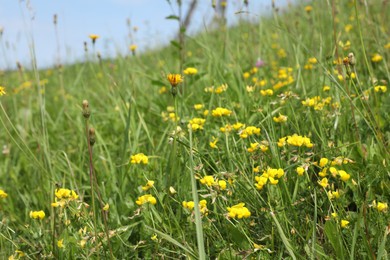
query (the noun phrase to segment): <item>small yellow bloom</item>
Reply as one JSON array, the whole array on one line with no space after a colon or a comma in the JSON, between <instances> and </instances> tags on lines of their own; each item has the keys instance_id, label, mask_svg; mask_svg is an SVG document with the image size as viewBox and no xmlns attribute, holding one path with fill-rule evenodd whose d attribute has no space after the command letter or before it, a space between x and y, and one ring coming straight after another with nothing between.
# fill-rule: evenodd
<instances>
[{"instance_id":1,"label":"small yellow bloom","mask_svg":"<svg viewBox=\"0 0 390 260\"><path fill-rule=\"evenodd\" d=\"M380 92L385 93L387 91L387 87L385 86L375 86L374 89L375 92Z\"/></svg>"},{"instance_id":2,"label":"small yellow bloom","mask_svg":"<svg viewBox=\"0 0 390 260\"><path fill-rule=\"evenodd\" d=\"M328 185L328 179L327 178L323 178L323 179L320 180L322 181L318 181L319 185L320 185L324 188L326 188Z\"/></svg>"},{"instance_id":3,"label":"small yellow bloom","mask_svg":"<svg viewBox=\"0 0 390 260\"><path fill-rule=\"evenodd\" d=\"M386 203L378 202L376 206L376 209L380 212L386 212L388 208L388 204Z\"/></svg>"},{"instance_id":4,"label":"small yellow bloom","mask_svg":"<svg viewBox=\"0 0 390 260\"><path fill-rule=\"evenodd\" d=\"M108 205L110 204L106 203L103 208L104 211L108 211L110 206Z\"/></svg>"},{"instance_id":5,"label":"small yellow bloom","mask_svg":"<svg viewBox=\"0 0 390 260\"><path fill-rule=\"evenodd\" d=\"M298 175L299 176L303 176L303 175L305 171L306 170L302 167L298 167L297 166L296 171Z\"/></svg>"},{"instance_id":6,"label":"small yellow bloom","mask_svg":"<svg viewBox=\"0 0 390 260\"><path fill-rule=\"evenodd\" d=\"M284 115L280 114L279 115L278 117L273 117L273 121L277 123L282 123L287 122L288 117Z\"/></svg>"},{"instance_id":7,"label":"small yellow bloom","mask_svg":"<svg viewBox=\"0 0 390 260\"><path fill-rule=\"evenodd\" d=\"M211 175L208 175L204 176L201 180L200 178L200 183L203 184L207 185L208 186L212 186L215 182L214 177Z\"/></svg>"},{"instance_id":8,"label":"small yellow bloom","mask_svg":"<svg viewBox=\"0 0 390 260\"><path fill-rule=\"evenodd\" d=\"M193 209L195 205L193 201L190 201L186 202L188 201L183 201L182 204L183 207L188 209L191 210Z\"/></svg>"},{"instance_id":9,"label":"small yellow bloom","mask_svg":"<svg viewBox=\"0 0 390 260\"><path fill-rule=\"evenodd\" d=\"M7 198L8 195L4 190L0 189L0 198Z\"/></svg>"},{"instance_id":10,"label":"small yellow bloom","mask_svg":"<svg viewBox=\"0 0 390 260\"><path fill-rule=\"evenodd\" d=\"M219 180L218 182L218 186L219 186L221 190L226 190L227 184L228 183L224 180Z\"/></svg>"},{"instance_id":11,"label":"small yellow bloom","mask_svg":"<svg viewBox=\"0 0 390 260\"><path fill-rule=\"evenodd\" d=\"M137 45L133 44L132 43L129 47L130 51L135 52L137 48Z\"/></svg>"},{"instance_id":12,"label":"small yellow bloom","mask_svg":"<svg viewBox=\"0 0 390 260\"><path fill-rule=\"evenodd\" d=\"M64 248L63 239L61 239L57 241L57 244L58 248Z\"/></svg>"},{"instance_id":13,"label":"small yellow bloom","mask_svg":"<svg viewBox=\"0 0 390 260\"><path fill-rule=\"evenodd\" d=\"M147 203L151 203L151 204L155 205L157 202L156 198L149 194L145 194L147 195L140 196L136 201L137 206L138 205L142 205Z\"/></svg>"},{"instance_id":14,"label":"small yellow bloom","mask_svg":"<svg viewBox=\"0 0 390 260\"><path fill-rule=\"evenodd\" d=\"M330 86L326 86L328 85L324 86L322 90L325 92L329 91L330 90Z\"/></svg>"},{"instance_id":15,"label":"small yellow bloom","mask_svg":"<svg viewBox=\"0 0 390 260\"><path fill-rule=\"evenodd\" d=\"M334 218L335 218L339 215L335 212L334 212L330 214L332 215L331 216Z\"/></svg>"},{"instance_id":16,"label":"small yellow bloom","mask_svg":"<svg viewBox=\"0 0 390 260\"><path fill-rule=\"evenodd\" d=\"M342 170L340 170L338 171L338 175L339 175L341 180L344 181L348 181L350 178L350 174L349 174Z\"/></svg>"},{"instance_id":17,"label":"small yellow bloom","mask_svg":"<svg viewBox=\"0 0 390 260\"><path fill-rule=\"evenodd\" d=\"M5 88L2 86L0 86L0 96L2 96L6 94Z\"/></svg>"},{"instance_id":18,"label":"small yellow bloom","mask_svg":"<svg viewBox=\"0 0 390 260\"><path fill-rule=\"evenodd\" d=\"M157 235L158 234L154 234L151 238L152 241L157 241L158 240Z\"/></svg>"},{"instance_id":19,"label":"small yellow bloom","mask_svg":"<svg viewBox=\"0 0 390 260\"><path fill-rule=\"evenodd\" d=\"M228 109L220 107L215 108L217 109L212 110L212 116L216 117L229 116L232 114L232 111Z\"/></svg>"},{"instance_id":20,"label":"small yellow bloom","mask_svg":"<svg viewBox=\"0 0 390 260\"><path fill-rule=\"evenodd\" d=\"M217 145L218 139L219 138L214 138L212 139L214 140L209 143L210 147L214 149L218 149Z\"/></svg>"},{"instance_id":21,"label":"small yellow bloom","mask_svg":"<svg viewBox=\"0 0 390 260\"><path fill-rule=\"evenodd\" d=\"M170 186L169 189L169 191L171 194L172 195L176 194L178 192L173 188L175 187Z\"/></svg>"},{"instance_id":22,"label":"small yellow bloom","mask_svg":"<svg viewBox=\"0 0 390 260\"><path fill-rule=\"evenodd\" d=\"M186 75L194 75L198 73L198 70L196 68L190 67L188 68L187 68L182 72Z\"/></svg>"},{"instance_id":23,"label":"small yellow bloom","mask_svg":"<svg viewBox=\"0 0 390 260\"><path fill-rule=\"evenodd\" d=\"M45 215L44 211L40 210L42 211L30 211L30 218L36 219L40 219L40 220L44 219Z\"/></svg>"},{"instance_id":24,"label":"small yellow bloom","mask_svg":"<svg viewBox=\"0 0 390 260\"><path fill-rule=\"evenodd\" d=\"M183 78L182 75L178 74L169 74L168 73L167 78L170 83L172 87L175 87L182 82L183 82Z\"/></svg>"},{"instance_id":25,"label":"small yellow bloom","mask_svg":"<svg viewBox=\"0 0 390 260\"><path fill-rule=\"evenodd\" d=\"M89 37L92 41L92 42L94 45L96 41L100 36L96 34L90 34Z\"/></svg>"},{"instance_id":26,"label":"small yellow bloom","mask_svg":"<svg viewBox=\"0 0 390 260\"><path fill-rule=\"evenodd\" d=\"M204 105L202 104L195 104L194 107L195 110L200 110L204 108Z\"/></svg>"},{"instance_id":27,"label":"small yellow bloom","mask_svg":"<svg viewBox=\"0 0 390 260\"><path fill-rule=\"evenodd\" d=\"M372 62L377 63L383 60L383 58L380 54L376 53L373 55L372 54L372 59L371 57Z\"/></svg>"},{"instance_id":28,"label":"small yellow bloom","mask_svg":"<svg viewBox=\"0 0 390 260\"><path fill-rule=\"evenodd\" d=\"M159 94L162 94L167 93L168 90L167 89L165 86L162 86L159 90Z\"/></svg>"},{"instance_id":29,"label":"small yellow bloom","mask_svg":"<svg viewBox=\"0 0 390 260\"><path fill-rule=\"evenodd\" d=\"M341 220L341 223L340 224L342 228L347 228L349 223L351 223L349 221L345 220Z\"/></svg>"},{"instance_id":30,"label":"small yellow bloom","mask_svg":"<svg viewBox=\"0 0 390 260\"><path fill-rule=\"evenodd\" d=\"M247 218L251 216L251 213L247 207L246 208L244 203L240 203L231 207L227 207L228 212L228 216L232 218L239 218L237 219Z\"/></svg>"},{"instance_id":31,"label":"small yellow bloom","mask_svg":"<svg viewBox=\"0 0 390 260\"><path fill-rule=\"evenodd\" d=\"M142 190L145 191L146 191L152 188L153 187L155 182L151 180L149 180L146 184L145 186L142 186Z\"/></svg>"},{"instance_id":32,"label":"small yellow bloom","mask_svg":"<svg viewBox=\"0 0 390 260\"><path fill-rule=\"evenodd\" d=\"M353 26L351 24L347 24L344 28L345 32L348 33L353 29Z\"/></svg>"},{"instance_id":33,"label":"small yellow bloom","mask_svg":"<svg viewBox=\"0 0 390 260\"><path fill-rule=\"evenodd\" d=\"M320 167L322 168L327 164L329 160L326 158L321 158L319 164Z\"/></svg>"},{"instance_id":34,"label":"small yellow bloom","mask_svg":"<svg viewBox=\"0 0 390 260\"><path fill-rule=\"evenodd\" d=\"M139 154L132 155L130 159L130 163L133 164L144 164L144 165L148 164L148 156L146 156L146 155L142 153L137 153Z\"/></svg>"},{"instance_id":35,"label":"small yellow bloom","mask_svg":"<svg viewBox=\"0 0 390 260\"><path fill-rule=\"evenodd\" d=\"M308 6L305 6L304 10L308 13L310 13L313 9L314 8L310 5L306 5Z\"/></svg>"}]
</instances>

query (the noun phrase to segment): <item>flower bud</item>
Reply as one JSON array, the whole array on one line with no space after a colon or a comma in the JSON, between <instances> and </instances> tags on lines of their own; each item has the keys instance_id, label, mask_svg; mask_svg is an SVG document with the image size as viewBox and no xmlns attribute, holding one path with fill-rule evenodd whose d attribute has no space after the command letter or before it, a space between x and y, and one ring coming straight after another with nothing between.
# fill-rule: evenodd
<instances>
[{"instance_id":1,"label":"flower bud","mask_svg":"<svg viewBox=\"0 0 390 260\"><path fill-rule=\"evenodd\" d=\"M82 105L83 109L82 113L84 117L84 118L88 119L90 117L89 102L87 100L83 100Z\"/></svg>"}]
</instances>

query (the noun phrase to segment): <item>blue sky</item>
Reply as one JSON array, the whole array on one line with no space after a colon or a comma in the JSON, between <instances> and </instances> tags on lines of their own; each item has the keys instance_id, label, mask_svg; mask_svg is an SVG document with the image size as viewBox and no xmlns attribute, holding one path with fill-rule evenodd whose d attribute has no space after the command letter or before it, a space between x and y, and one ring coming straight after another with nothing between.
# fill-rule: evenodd
<instances>
[{"instance_id":1,"label":"blue sky","mask_svg":"<svg viewBox=\"0 0 390 260\"><path fill-rule=\"evenodd\" d=\"M177 32L177 21L164 19L169 15L177 13L176 0L171 0L173 6L168 5L167 0L23 0L0 0L0 25L3 29L3 34L0 43L0 69L15 68L17 60L27 67L31 64L31 50L34 49L38 67L45 67L53 65L59 60L63 63L70 63L84 58L84 41L90 42L88 35L92 33L101 35L96 44L96 51L100 51L103 57L114 56L118 53L127 54L129 44L133 42L138 45L141 51L166 44ZM203 28L207 22L213 15L214 11L211 7L211 0L198 0L198 5L189 31L194 32ZM269 13L271 9L271 0L249 0L249 10L252 14L248 16L253 18L261 13ZM228 19L230 24L249 15L234 14L243 8L243 0L228 0ZM129 29L126 20L130 19L131 27L139 27L136 33L132 32L133 39L129 39ZM53 21L53 14L58 15L58 42ZM292 0L275 0L277 6L281 7ZM186 9L191 0L182 0Z\"/></svg>"}]
</instances>

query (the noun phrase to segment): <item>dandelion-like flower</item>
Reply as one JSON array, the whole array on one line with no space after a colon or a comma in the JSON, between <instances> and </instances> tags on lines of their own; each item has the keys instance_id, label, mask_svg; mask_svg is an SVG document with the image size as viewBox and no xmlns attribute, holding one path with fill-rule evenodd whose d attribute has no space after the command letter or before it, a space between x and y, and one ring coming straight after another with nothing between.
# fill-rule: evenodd
<instances>
[{"instance_id":1,"label":"dandelion-like flower","mask_svg":"<svg viewBox=\"0 0 390 260\"><path fill-rule=\"evenodd\" d=\"M181 74L169 74L168 73L167 78L170 83L172 87L175 87L182 82L183 82L183 78Z\"/></svg>"},{"instance_id":2,"label":"dandelion-like flower","mask_svg":"<svg viewBox=\"0 0 390 260\"><path fill-rule=\"evenodd\" d=\"M89 37L92 41L92 44L95 44L96 41L100 36L96 34L90 34Z\"/></svg>"},{"instance_id":3,"label":"dandelion-like flower","mask_svg":"<svg viewBox=\"0 0 390 260\"><path fill-rule=\"evenodd\" d=\"M372 56L371 61L375 63L381 62L383 59L383 58L380 54L376 53L373 55Z\"/></svg>"}]
</instances>

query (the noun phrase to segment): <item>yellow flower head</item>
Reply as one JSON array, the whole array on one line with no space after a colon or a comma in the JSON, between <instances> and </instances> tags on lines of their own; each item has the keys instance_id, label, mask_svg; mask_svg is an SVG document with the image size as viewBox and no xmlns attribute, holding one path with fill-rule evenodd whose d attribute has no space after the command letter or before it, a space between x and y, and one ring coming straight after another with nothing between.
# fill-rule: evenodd
<instances>
[{"instance_id":1,"label":"yellow flower head","mask_svg":"<svg viewBox=\"0 0 390 260\"><path fill-rule=\"evenodd\" d=\"M207 185L208 186L212 186L215 182L214 177L211 175L208 175L204 176L201 180L200 178L200 183L203 184Z\"/></svg>"},{"instance_id":2,"label":"yellow flower head","mask_svg":"<svg viewBox=\"0 0 390 260\"><path fill-rule=\"evenodd\" d=\"M61 239L57 241L57 244L58 248L64 248L63 239Z\"/></svg>"},{"instance_id":3,"label":"yellow flower head","mask_svg":"<svg viewBox=\"0 0 390 260\"><path fill-rule=\"evenodd\" d=\"M146 184L145 186L142 186L142 190L145 191L146 191L152 188L153 187L155 182L151 180L149 180Z\"/></svg>"},{"instance_id":4,"label":"yellow flower head","mask_svg":"<svg viewBox=\"0 0 390 260\"><path fill-rule=\"evenodd\" d=\"M156 198L149 194L145 194L147 195L140 196L136 201L137 206L138 205L142 205L148 203L153 204L151 205L155 205L157 202Z\"/></svg>"},{"instance_id":5,"label":"yellow flower head","mask_svg":"<svg viewBox=\"0 0 390 260\"><path fill-rule=\"evenodd\" d=\"M2 86L0 86L0 96L2 96L6 94L5 88Z\"/></svg>"},{"instance_id":6,"label":"yellow flower head","mask_svg":"<svg viewBox=\"0 0 390 260\"><path fill-rule=\"evenodd\" d=\"M380 54L376 53L373 55L372 56L371 61L375 63L377 63L383 60L383 58Z\"/></svg>"},{"instance_id":7,"label":"yellow flower head","mask_svg":"<svg viewBox=\"0 0 390 260\"><path fill-rule=\"evenodd\" d=\"M319 185L323 187L324 188L326 188L328 185L328 180L325 176L325 178L321 179L321 181L318 181Z\"/></svg>"},{"instance_id":8,"label":"yellow flower head","mask_svg":"<svg viewBox=\"0 0 390 260\"><path fill-rule=\"evenodd\" d=\"M198 73L198 70L197 69L192 67L189 67L187 68L182 72L186 75L194 75Z\"/></svg>"},{"instance_id":9,"label":"yellow flower head","mask_svg":"<svg viewBox=\"0 0 390 260\"><path fill-rule=\"evenodd\" d=\"M183 82L183 78L181 74L169 74L168 73L167 78L170 83L172 87L175 87L182 82Z\"/></svg>"},{"instance_id":10,"label":"yellow flower head","mask_svg":"<svg viewBox=\"0 0 390 260\"><path fill-rule=\"evenodd\" d=\"M106 203L103 208L104 211L108 211L110 207L111 206L107 203Z\"/></svg>"},{"instance_id":11,"label":"yellow flower head","mask_svg":"<svg viewBox=\"0 0 390 260\"><path fill-rule=\"evenodd\" d=\"M306 5L308 6L305 6L304 10L308 13L310 13L313 9L314 8L310 5Z\"/></svg>"},{"instance_id":12,"label":"yellow flower head","mask_svg":"<svg viewBox=\"0 0 390 260\"><path fill-rule=\"evenodd\" d=\"M30 211L30 218L36 219L40 219L40 220L44 219L45 215L44 211L40 210L42 211Z\"/></svg>"},{"instance_id":13,"label":"yellow flower head","mask_svg":"<svg viewBox=\"0 0 390 260\"><path fill-rule=\"evenodd\" d=\"M339 170L338 172L338 176L339 175L341 180L344 181L348 181L350 178L350 174L347 173L343 170Z\"/></svg>"},{"instance_id":14,"label":"yellow flower head","mask_svg":"<svg viewBox=\"0 0 390 260\"><path fill-rule=\"evenodd\" d=\"M346 220L341 220L340 224L342 228L347 228L350 222Z\"/></svg>"},{"instance_id":15,"label":"yellow flower head","mask_svg":"<svg viewBox=\"0 0 390 260\"><path fill-rule=\"evenodd\" d=\"M298 176L302 176L304 174L305 170L303 167L298 167L297 166L296 171L298 175Z\"/></svg>"},{"instance_id":16,"label":"yellow flower head","mask_svg":"<svg viewBox=\"0 0 390 260\"><path fill-rule=\"evenodd\" d=\"M190 201L186 202L188 201L183 201L182 204L183 207L188 209L191 210L193 209L195 205L193 201Z\"/></svg>"},{"instance_id":17,"label":"yellow flower head","mask_svg":"<svg viewBox=\"0 0 390 260\"><path fill-rule=\"evenodd\" d=\"M278 117L273 117L273 121L277 123L282 123L287 122L288 117L284 115L280 114L279 115Z\"/></svg>"},{"instance_id":18,"label":"yellow flower head","mask_svg":"<svg viewBox=\"0 0 390 260\"><path fill-rule=\"evenodd\" d=\"M251 213L247 207L246 208L244 203L240 203L231 207L227 207L228 212L228 216L231 218L239 218L237 219L247 218L251 216Z\"/></svg>"},{"instance_id":19,"label":"yellow flower head","mask_svg":"<svg viewBox=\"0 0 390 260\"><path fill-rule=\"evenodd\" d=\"M137 45L133 44L129 46L130 51L135 52L137 48Z\"/></svg>"},{"instance_id":20,"label":"yellow flower head","mask_svg":"<svg viewBox=\"0 0 390 260\"><path fill-rule=\"evenodd\" d=\"M7 198L8 195L4 190L0 189L0 198Z\"/></svg>"},{"instance_id":21,"label":"yellow flower head","mask_svg":"<svg viewBox=\"0 0 390 260\"><path fill-rule=\"evenodd\" d=\"M225 108L219 107L215 108L217 109L212 110L212 116L216 117L229 116L231 115L232 111Z\"/></svg>"},{"instance_id":22,"label":"yellow flower head","mask_svg":"<svg viewBox=\"0 0 390 260\"><path fill-rule=\"evenodd\" d=\"M94 45L96 41L100 36L96 34L90 34L89 37L92 41L92 42Z\"/></svg>"},{"instance_id":23,"label":"yellow flower head","mask_svg":"<svg viewBox=\"0 0 390 260\"><path fill-rule=\"evenodd\" d=\"M226 190L227 184L228 183L224 180L219 180L218 182L218 186L219 186L221 190Z\"/></svg>"},{"instance_id":24,"label":"yellow flower head","mask_svg":"<svg viewBox=\"0 0 390 260\"><path fill-rule=\"evenodd\" d=\"M378 202L376 205L376 209L380 212L386 212L388 208L388 204L386 203Z\"/></svg>"},{"instance_id":25,"label":"yellow flower head","mask_svg":"<svg viewBox=\"0 0 390 260\"><path fill-rule=\"evenodd\" d=\"M130 163L133 164L144 164L144 165L148 164L148 156L146 156L146 155L142 153L137 153L139 154L132 155L130 159Z\"/></svg>"}]
</instances>

